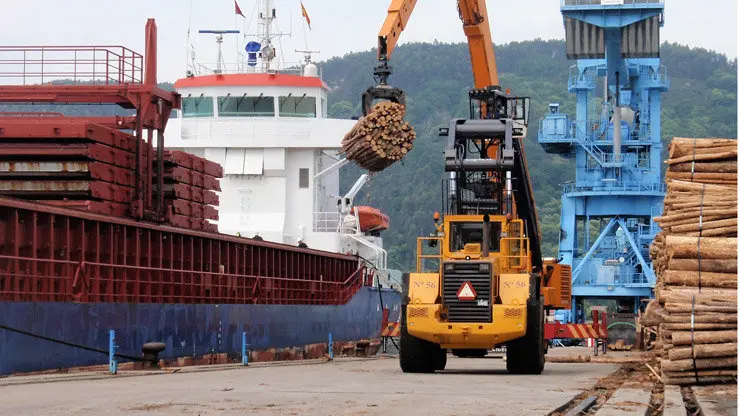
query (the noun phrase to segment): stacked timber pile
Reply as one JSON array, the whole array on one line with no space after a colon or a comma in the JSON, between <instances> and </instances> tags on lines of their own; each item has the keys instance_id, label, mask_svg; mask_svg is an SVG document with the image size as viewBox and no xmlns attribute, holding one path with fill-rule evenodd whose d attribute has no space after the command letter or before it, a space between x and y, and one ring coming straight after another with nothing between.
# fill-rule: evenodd
<instances>
[{"instance_id":1,"label":"stacked timber pile","mask_svg":"<svg viewBox=\"0 0 740 416\"><path fill-rule=\"evenodd\" d=\"M707 139L677 139L671 143L666 177L667 189L663 215L655 219L662 229L651 246L650 253L658 279L655 290L657 298L650 302L641 321L642 325L651 326L657 331L656 350L661 359L661 374L664 383L682 385L735 382L737 374L737 143L733 140Z\"/></svg>"},{"instance_id":2,"label":"stacked timber pile","mask_svg":"<svg viewBox=\"0 0 740 416\"><path fill-rule=\"evenodd\" d=\"M618 339L613 343L611 343L607 345L608 349L614 351L628 351L632 350L633 346L633 344L627 344L626 340L624 339Z\"/></svg>"},{"instance_id":3,"label":"stacked timber pile","mask_svg":"<svg viewBox=\"0 0 740 416\"><path fill-rule=\"evenodd\" d=\"M345 136L342 142L342 150L347 159L372 172L382 171L402 158L412 149L416 134L412 126L403 120L405 115L405 108L400 104L388 101L384 101L375 105L367 115L360 118L353 128Z\"/></svg>"},{"instance_id":4,"label":"stacked timber pile","mask_svg":"<svg viewBox=\"0 0 740 416\"><path fill-rule=\"evenodd\" d=\"M164 151L164 180L166 215L166 219L170 224L181 227L212 232L217 232L217 226L207 220L218 220L218 196L215 191L221 191L218 179L223 177L223 168L218 164L182 151Z\"/></svg>"}]
</instances>

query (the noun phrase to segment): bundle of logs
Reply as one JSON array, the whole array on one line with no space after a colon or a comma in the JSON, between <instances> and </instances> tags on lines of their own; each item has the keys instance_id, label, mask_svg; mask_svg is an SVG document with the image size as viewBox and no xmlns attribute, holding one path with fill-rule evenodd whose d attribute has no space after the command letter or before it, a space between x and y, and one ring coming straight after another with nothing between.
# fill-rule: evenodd
<instances>
[{"instance_id":1,"label":"bundle of logs","mask_svg":"<svg viewBox=\"0 0 740 416\"><path fill-rule=\"evenodd\" d=\"M412 149L416 134L413 128L409 123L404 121L405 109L401 104L388 101L384 101L375 105L367 115L360 118L354 126L345 136L342 142L342 151L347 159L372 172L382 171L402 158Z\"/></svg>"},{"instance_id":2,"label":"bundle of logs","mask_svg":"<svg viewBox=\"0 0 740 416\"><path fill-rule=\"evenodd\" d=\"M607 345L608 349L614 351L628 351L632 350L633 346L633 344L627 344L626 340L624 339L618 339L613 343L611 343Z\"/></svg>"},{"instance_id":3,"label":"bundle of logs","mask_svg":"<svg viewBox=\"0 0 740 416\"><path fill-rule=\"evenodd\" d=\"M707 139L677 139L671 143L666 177L667 189L663 215L655 219L662 229L651 246L650 253L658 279L655 290L656 298L649 303L641 319L641 324L650 327L657 335L655 349L661 360L661 377L664 384L685 385L736 382L737 370L737 142L733 140Z\"/></svg>"}]
</instances>

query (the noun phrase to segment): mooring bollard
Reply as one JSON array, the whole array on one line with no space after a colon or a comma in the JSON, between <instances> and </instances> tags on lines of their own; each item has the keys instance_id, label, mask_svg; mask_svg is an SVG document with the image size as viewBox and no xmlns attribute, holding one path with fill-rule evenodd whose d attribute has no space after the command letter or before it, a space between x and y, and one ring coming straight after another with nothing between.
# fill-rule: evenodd
<instances>
[{"instance_id":1,"label":"mooring bollard","mask_svg":"<svg viewBox=\"0 0 740 416\"><path fill-rule=\"evenodd\" d=\"M248 352L247 337L247 333L243 331L242 336L242 364L246 366L248 365Z\"/></svg>"},{"instance_id":2,"label":"mooring bollard","mask_svg":"<svg viewBox=\"0 0 740 416\"><path fill-rule=\"evenodd\" d=\"M333 360L334 356L333 347L333 342L332 333L329 333L329 338L328 349L329 359L332 360Z\"/></svg>"},{"instance_id":3,"label":"mooring bollard","mask_svg":"<svg viewBox=\"0 0 740 416\"><path fill-rule=\"evenodd\" d=\"M116 355L115 330L111 329L109 333L109 370L111 374L117 374L117 364L118 364Z\"/></svg>"}]
</instances>

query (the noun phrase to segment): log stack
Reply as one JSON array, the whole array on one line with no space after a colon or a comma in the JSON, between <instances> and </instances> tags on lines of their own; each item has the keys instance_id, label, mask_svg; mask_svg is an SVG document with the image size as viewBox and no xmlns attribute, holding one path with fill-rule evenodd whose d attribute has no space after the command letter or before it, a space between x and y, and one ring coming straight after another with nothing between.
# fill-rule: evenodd
<instances>
[{"instance_id":1,"label":"log stack","mask_svg":"<svg viewBox=\"0 0 740 416\"><path fill-rule=\"evenodd\" d=\"M342 151L348 159L354 162L364 169L374 172L383 170L402 158L412 149L416 134L413 128L409 123L404 121L405 109L403 105L388 101L384 101L375 105L367 115L360 118L353 128L345 136L342 142Z\"/></svg>"},{"instance_id":2,"label":"log stack","mask_svg":"<svg viewBox=\"0 0 740 416\"><path fill-rule=\"evenodd\" d=\"M655 291L657 298L651 301L641 319L642 324L657 329L656 351L661 359L661 376L665 384L684 385L731 382L736 382L737 372L737 141L720 139L676 139L670 144L668 166L666 175L667 189L663 214L655 219L662 229L651 246L650 253L658 279Z\"/></svg>"},{"instance_id":3,"label":"log stack","mask_svg":"<svg viewBox=\"0 0 740 416\"><path fill-rule=\"evenodd\" d=\"M613 343L611 343L607 345L607 349L614 351L630 351L635 346L632 344L627 344L626 340L624 339L618 339Z\"/></svg>"}]
</instances>

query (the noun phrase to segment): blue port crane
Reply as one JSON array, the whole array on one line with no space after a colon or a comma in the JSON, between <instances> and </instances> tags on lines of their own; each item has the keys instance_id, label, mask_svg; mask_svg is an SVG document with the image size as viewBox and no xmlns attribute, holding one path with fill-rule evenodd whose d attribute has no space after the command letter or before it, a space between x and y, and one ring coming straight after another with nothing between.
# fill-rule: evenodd
<instances>
[{"instance_id":1,"label":"blue port crane","mask_svg":"<svg viewBox=\"0 0 740 416\"><path fill-rule=\"evenodd\" d=\"M563 185L559 255L564 263L573 266L571 322L584 315L582 300L592 298L616 300L620 312L637 313L641 299L652 297L656 278L650 262L649 246L659 229L652 219L661 214L665 190L661 175L661 94L669 88L665 67L659 62L660 30L664 22L664 5L662 0L560 0L566 38L566 56L577 63L570 68L568 91L576 96L575 120L561 112L559 103L550 103L548 112L540 122L538 141L547 152L575 159L575 181Z\"/></svg>"}]
</instances>

